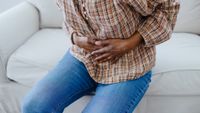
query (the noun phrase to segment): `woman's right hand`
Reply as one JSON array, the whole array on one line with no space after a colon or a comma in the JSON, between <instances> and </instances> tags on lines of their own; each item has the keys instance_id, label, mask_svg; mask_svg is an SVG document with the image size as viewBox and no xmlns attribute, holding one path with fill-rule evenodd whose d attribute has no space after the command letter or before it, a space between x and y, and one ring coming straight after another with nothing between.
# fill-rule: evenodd
<instances>
[{"instance_id":1,"label":"woman's right hand","mask_svg":"<svg viewBox=\"0 0 200 113\"><path fill-rule=\"evenodd\" d=\"M95 41L99 40L91 37L78 36L74 36L73 38L75 45L79 46L81 48L85 49L87 53L88 52L91 53L93 51L101 48L103 47L95 45Z\"/></svg>"}]
</instances>

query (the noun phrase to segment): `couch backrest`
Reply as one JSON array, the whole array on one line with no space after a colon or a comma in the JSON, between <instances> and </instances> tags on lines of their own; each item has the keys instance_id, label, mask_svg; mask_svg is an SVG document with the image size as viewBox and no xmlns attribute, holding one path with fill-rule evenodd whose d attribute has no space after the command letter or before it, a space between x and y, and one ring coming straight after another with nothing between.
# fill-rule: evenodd
<instances>
[{"instance_id":1,"label":"couch backrest","mask_svg":"<svg viewBox=\"0 0 200 113\"><path fill-rule=\"evenodd\" d=\"M180 11L178 17L177 24L176 22L175 32L188 32L200 34L200 0L180 0L181 6Z\"/></svg>"},{"instance_id":2,"label":"couch backrest","mask_svg":"<svg viewBox=\"0 0 200 113\"><path fill-rule=\"evenodd\" d=\"M178 20L175 28L175 32L190 32L200 34L200 0L180 0L181 6L181 8L178 16ZM40 14L41 26L42 28L47 27L62 27L62 23L63 19L62 12L59 10L57 5L56 4L56 0L27 0L37 7L41 15Z\"/></svg>"},{"instance_id":3,"label":"couch backrest","mask_svg":"<svg viewBox=\"0 0 200 113\"><path fill-rule=\"evenodd\" d=\"M61 29L63 20L62 12L59 10L57 5L56 4L56 0L26 0L35 6L38 10L40 14L40 22L41 22L40 26L41 28L50 27L60 27Z\"/></svg>"}]
</instances>

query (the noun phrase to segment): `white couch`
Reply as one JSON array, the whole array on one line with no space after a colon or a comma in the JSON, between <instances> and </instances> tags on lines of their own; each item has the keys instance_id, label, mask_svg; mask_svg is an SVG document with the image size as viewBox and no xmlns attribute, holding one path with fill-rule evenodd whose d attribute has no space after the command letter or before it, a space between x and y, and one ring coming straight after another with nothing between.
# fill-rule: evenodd
<instances>
[{"instance_id":1,"label":"white couch","mask_svg":"<svg viewBox=\"0 0 200 113\"><path fill-rule=\"evenodd\" d=\"M40 79L59 61L71 44L68 33L67 35L62 28L63 15L56 5L56 0L29 0L1 14L0 15L0 113L20 113L20 103L23 97L30 89L36 81ZM151 85L147 92L134 113L200 113L200 36L197 34L200 34L200 0L181 0L181 8L176 27L172 37L170 40L157 46L157 58L156 65L153 69L153 75ZM92 95L88 95L81 98L66 108L64 113L81 113L81 110L86 106L87 102L91 99Z\"/></svg>"}]
</instances>

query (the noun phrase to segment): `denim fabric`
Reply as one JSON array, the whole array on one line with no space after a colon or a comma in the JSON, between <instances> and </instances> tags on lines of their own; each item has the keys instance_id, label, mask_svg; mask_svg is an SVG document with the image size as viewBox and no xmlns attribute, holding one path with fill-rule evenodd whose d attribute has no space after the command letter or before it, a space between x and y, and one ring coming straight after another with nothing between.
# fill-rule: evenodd
<instances>
[{"instance_id":1,"label":"denim fabric","mask_svg":"<svg viewBox=\"0 0 200 113\"><path fill-rule=\"evenodd\" d=\"M148 88L149 84L151 80L151 70L143 76L139 78L134 80L130 80L123 82L116 83L110 84L103 84L95 82L90 76L84 64L78 60L70 54L69 49L63 57L54 68L49 71L47 75L45 75L42 79L35 83L31 90L26 94L21 103L21 112L24 113L62 113L66 107L81 97L95 90L95 94L87 105L81 113L132 113L135 108L140 101L143 96Z\"/></svg>"}]
</instances>

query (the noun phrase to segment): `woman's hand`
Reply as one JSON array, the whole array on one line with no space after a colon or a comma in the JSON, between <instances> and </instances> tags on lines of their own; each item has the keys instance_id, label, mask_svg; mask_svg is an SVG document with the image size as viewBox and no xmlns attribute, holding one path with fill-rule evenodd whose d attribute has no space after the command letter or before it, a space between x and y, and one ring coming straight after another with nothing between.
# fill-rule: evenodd
<instances>
[{"instance_id":1,"label":"woman's hand","mask_svg":"<svg viewBox=\"0 0 200 113\"><path fill-rule=\"evenodd\" d=\"M127 40L121 39L105 39L107 40L96 41L95 44L99 46L103 46L103 47L99 49L92 52L91 55L91 56L94 60L95 61L99 63L104 62L110 60L111 60L112 63L116 62L123 54L127 52Z\"/></svg>"},{"instance_id":2,"label":"woman's hand","mask_svg":"<svg viewBox=\"0 0 200 113\"><path fill-rule=\"evenodd\" d=\"M100 47L102 46L103 47L93 51L89 57L92 57L94 60L95 61L99 63L111 60L111 63L115 63L120 57L130 50L131 50L137 47L143 40L143 39L139 33L137 31L133 36L127 39L112 39L114 38L110 39L102 40L95 41L95 43L94 44Z\"/></svg>"},{"instance_id":3,"label":"woman's hand","mask_svg":"<svg viewBox=\"0 0 200 113\"><path fill-rule=\"evenodd\" d=\"M101 48L101 46L95 45L95 41L96 41L98 40L94 38L84 37L78 36L74 36L74 41L75 45L79 46L79 47L84 49L85 50L87 51L85 52L92 52L93 51Z\"/></svg>"}]
</instances>

